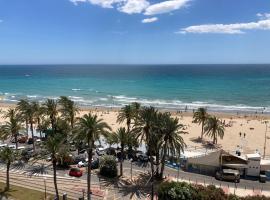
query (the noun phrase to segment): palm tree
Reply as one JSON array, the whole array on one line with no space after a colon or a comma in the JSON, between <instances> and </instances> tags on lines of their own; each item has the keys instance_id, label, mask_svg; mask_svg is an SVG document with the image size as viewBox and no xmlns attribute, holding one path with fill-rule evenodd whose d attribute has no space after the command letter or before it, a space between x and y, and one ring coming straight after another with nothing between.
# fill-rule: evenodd
<instances>
[{"instance_id":1,"label":"palm tree","mask_svg":"<svg viewBox=\"0 0 270 200\"><path fill-rule=\"evenodd\" d=\"M22 121L21 116L17 111L16 109L9 109L5 115L4 117L9 119L8 120L5 124L0 127L0 135L1 139L5 139L4 140L11 136L12 137L15 139L16 147L17 150L18 148L18 135L19 131L23 129Z\"/></svg>"},{"instance_id":2,"label":"palm tree","mask_svg":"<svg viewBox=\"0 0 270 200\"><path fill-rule=\"evenodd\" d=\"M124 127L120 127L122 128L119 128L116 132L112 134L113 136L111 137L115 138L115 143L121 144L120 145L121 151L120 168L120 176L124 175L123 174L123 161L124 153L124 149L129 143L129 138L130 140L129 134L131 133L127 132L127 131Z\"/></svg>"},{"instance_id":3,"label":"palm tree","mask_svg":"<svg viewBox=\"0 0 270 200\"><path fill-rule=\"evenodd\" d=\"M27 100L20 100L17 105L17 109L20 111L22 116L24 116L25 121L29 123L30 124L30 128L33 141L33 151L35 151L34 131L33 124L36 122L34 121L36 114L37 103L35 102L30 102Z\"/></svg>"},{"instance_id":4,"label":"palm tree","mask_svg":"<svg viewBox=\"0 0 270 200\"><path fill-rule=\"evenodd\" d=\"M187 132L183 131L184 127L184 125L180 123L178 118L172 118L169 113L165 113L163 114L162 115L162 122L160 132L161 130L162 138L161 147L163 153L161 163L161 171L160 176L162 179L163 175L165 166L165 160L169 152L172 155L176 155L180 152L183 152L186 145L181 135L182 134L187 134Z\"/></svg>"},{"instance_id":5,"label":"palm tree","mask_svg":"<svg viewBox=\"0 0 270 200\"><path fill-rule=\"evenodd\" d=\"M89 114L85 114L81 119L80 117L77 126L77 132L75 137L78 141L82 141L87 145L88 161L88 165L87 186L87 194L88 200L90 200L90 195L91 189L90 191L91 181L91 173L92 155L94 146L94 142L100 139L100 135L106 137L108 133L108 130L111 130L110 126L101 119L98 119L97 115L92 115L90 112Z\"/></svg>"},{"instance_id":6,"label":"palm tree","mask_svg":"<svg viewBox=\"0 0 270 200\"><path fill-rule=\"evenodd\" d=\"M62 117L68 121L69 121L71 127L73 130L74 126L76 117L76 115L79 111L79 109L75 102L64 96L61 96L59 102L60 106L61 106L60 110L62 114Z\"/></svg>"},{"instance_id":7,"label":"palm tree","mask_svg":"<svg viewBox=\"0 0 270 200\"><path fill-rule=\"evenodd\" d=\"M224 132L225 130L224 125L221 120L214 116L210 116L208 119L205 127L204 130L208 136L209 135L212 139L213 137L213 143L216 144L217 144L217 137L220 137L222 140L224 136Z\"/></svg>"},{"instance_id":8,"label":"palm tree","mask_svg":"<svg viewBox=\"0 0 270 200\"><path fill-rule=\"evenodd\" d=\"M133 117L134 121L137 119L141 108L141 104L137 102L133 102L131 105L133 110Z\"/></svg>"},{"instance_id":9,"label":"palm tree","mask_svg":"<svg viewBox=\"0 0 270 200\"><path fill-rule=\"evenodd\" d=\"M39 131L40 135L40 138L42 138L42 121L46 120L44 118L44 114L45 110L44 107L42 107L39 103L35 101L34 103L33 101L33 106L35 110L34 116L35 120L37 123L36 130Z\"/></svg>"},{"instance_id":10,"label":"palm tree","mask_svg":"<svg viewBox=\"0 0 270 200\"><path fill-rule=\"evenodd\" d=\"M51 126L53 133L57 132L56 131L56 120L58 113L57 105L57 101L56 101L52 99L47 99L43 106L44 106L44 110L46 115L48 115L50 120Z\"/></svg>"},{"instance_id":11,"label":"palm tree","mask_svg":"<svg viewBox=\"0 0 270 200\"><path fill-rule=\"evenodd\" d=\"M127 132L130 132L131 121L133 117L133 110L131 105L127 105L121 108L117 117L117 121L118 123L122 123L122 122L126 121L127 128Z\"/></svg>"},{"instance_id":12,"label":"palm tree","mask_svg":"<svg viewBox=\"0 0 270 200\"><path fill-rule=\"evenodd\" d=\"M154 140L153 139L155 134L154 130L156 126L157 114L158 111L153 107L144 107L144 108L140 110L138 117L136 121L134 132L137 133L137 138L140 138L142 142L142 140L144 140L146 144L148 154L150 158L151 166L151 172L152 178L154 175L154 160L153 158L154 148L156 144Z\"/></svg>"},{"instance_id":13,"label":"palm tree","mask_svg":"<svg viewBox=\"0 0 270 200\"><path fill-rule=\"evenodd\" d=\"M10 187L9 180L9 175L10 167L12 163L13 162L15 161L17 157L17 153L10 148L9 147L5 147L0 150L0 160L4 162L5 162L6 166L6 186L5 190L8 191Z\"/></svg>"},{"instance_id":14,"label":"palm tree","mask_svg":"<svg viewBox=\"0 0 270 200\"><path fill-rule=\"evenodd\" d=\"M46 153L50 155L52 161L53 169L53 173L54 183L55 191L57 199L59 199L59 195L57 183L57 176L56 172L57 158L58 153L60 152L64 142L64 138L62 134L56 133L54 134L49 136L47 140L46 139L45 148Z\"/></svg>"},{"instance_id":15,"label":"palm tree","mask_svg":"<svg viewBox=\"0 0 270 200\"><path fill-rule=\"evenodd\" d=\"M203 139L204 129L205 123L209 115L208 116L207 109L205 108L198 108L196 112L194 112L193 117L194 120L192 121L199 124L200 126L200 123L202 127L201 128L201 139Z\"/></svg>"}]
</instances>

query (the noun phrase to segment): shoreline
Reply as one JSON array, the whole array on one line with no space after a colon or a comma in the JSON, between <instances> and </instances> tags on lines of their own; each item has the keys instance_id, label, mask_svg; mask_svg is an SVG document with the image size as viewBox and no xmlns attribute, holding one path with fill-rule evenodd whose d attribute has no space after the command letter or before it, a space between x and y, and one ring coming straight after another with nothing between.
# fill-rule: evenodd
<instances>
[{"instance_id":1,"label":"shoreline","mask_svg":"<svg viewBox=\"0 0 270 200\"><path fill-rule=\"evenodd\" d=\"M251 119L264 120L270 120L270 114L266 113L263 114L259 113L256 114L254 113L238 112L234 112L214 111L206 111L211 115L213 115L219 118L224 118L229 119L236 118L253 120ZM92 106L82 106L78 104L77 105L82 112L103 112L108 111L117 112L122 108L120 107L112 107ZM192 117L193 115L193 110L182 111L175 109L158 108L154 107L157 109L161 112L168 112L172 114L173 116ZM6 103L0 102L0 109L2 108L7 108L5 109L17 107L16 106L16 104L10 103Z\"/></svg>"},{"instance_id":2,"label":"shoreline","mask_svg":"<svg viewBox=\"0 0 270 200\"><path fill-rule=\"evenodd\" d=\"M254 115L236 114L231 114L219 112L210 112L208 113L216 116L226 124L225 129L225 133L223 139L218 138L218 146L223 149L229 152L235 152L238 148L244 153L254 153L257 149L262 155L264 148L265 136L265 132L266 126L264 122L266 120L270 120L270 115ZM189 149L193 150L196 149L207 149L207 142L212 142L212 138L206 135L204 137L205 144L198 142L198 138L201 134L201 125L193 123L193 112L184 112L180 113L176 111L171 111L172 117L176 117L179 118L179 123L180 123L186 126L186 130L188 134L181 135L183 138ZM76 117L80 117L89 112L96 114L99 118L103 119L112 129L112 131L115 131L121 127L126 126L125 122L121 124L117 123L118 108L90 107L80 107L80 111ZM270 148L268 148L270 141L270 131L267 131L266 151L266 155L270 157ZM11 107L15 107L15 104L6 104L0 103L0 107L4 111ZM5 119L0 117L0 123L4 123ZM158 109L162 112L165 112L166 110Z\"/></svg>"}]
</instances>

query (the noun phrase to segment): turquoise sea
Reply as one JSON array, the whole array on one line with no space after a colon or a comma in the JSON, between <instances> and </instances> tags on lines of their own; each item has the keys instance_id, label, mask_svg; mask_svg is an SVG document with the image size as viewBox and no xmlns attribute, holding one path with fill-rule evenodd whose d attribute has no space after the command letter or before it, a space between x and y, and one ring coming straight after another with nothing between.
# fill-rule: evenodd
<instances>
[{"instance_id":1,"label":"turquoise sea","mask_svg":"<svg viewBox=\"0 0 270 200\"><path fill-rule=\"evenodd\" d=\"M186 107L191 110L202 106L206 107L211 111L238 112L266 112L270 113L270 65L19 65L9 66L2 65L0 68L0 102L7 103L16 103L18 99L25 98L42 101L46 98L56 98L62 95L68 96L82 106L120 107L123 105L136 101L146 105L152 105L160 108L182 110Z\"/></svg>"}]
</instances>

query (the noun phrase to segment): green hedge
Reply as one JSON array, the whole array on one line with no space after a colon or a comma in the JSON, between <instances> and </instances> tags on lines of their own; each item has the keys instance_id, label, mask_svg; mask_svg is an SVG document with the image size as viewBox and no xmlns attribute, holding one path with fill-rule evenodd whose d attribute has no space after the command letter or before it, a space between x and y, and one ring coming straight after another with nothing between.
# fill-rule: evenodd
<instances>
[{"instance_id":1,"label":"green hedge","mask_svg":"<svg viewBox=\"0 0 270 200\"><path fill-rule=\"evenodd\" d=\"M205 187L201 185L193 185L182 182L164 182L159 185L158 192L158 199L161 200L270 200L270 198L269 197L261 196L255 196L239 197L235 195L226 195L223 190L212 185Z\"/></svg>"},{"instance_id":2,"label":"green hedge","mask_svg":"<svg viewBox=\"0 0 270 200\"><path fill-rule=\"evenodd\" d=\"M100 158L100 175L110 178L113 178L117 176L117 167L116 158L113 156L105 155Z\"/></svg>"}]
</instances>

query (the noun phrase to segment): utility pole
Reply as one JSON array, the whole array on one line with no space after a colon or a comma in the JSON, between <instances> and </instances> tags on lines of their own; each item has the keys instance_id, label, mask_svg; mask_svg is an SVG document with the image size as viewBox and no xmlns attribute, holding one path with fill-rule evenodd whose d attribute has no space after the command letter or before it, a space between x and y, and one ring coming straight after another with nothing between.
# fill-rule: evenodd
<instances>
[{"instance_id":1,"label":"utility pole","mask_svg":"<svg viewBox=\"0 0 270 200\"><path fill-rule=\"evenodd\" d=\"M263 122L265 123L266 127L265 131L265 135L264 148L263 158L265 159L266 146L267 134L267 127L268 121Z\"/></svg>"}]
</instances>

